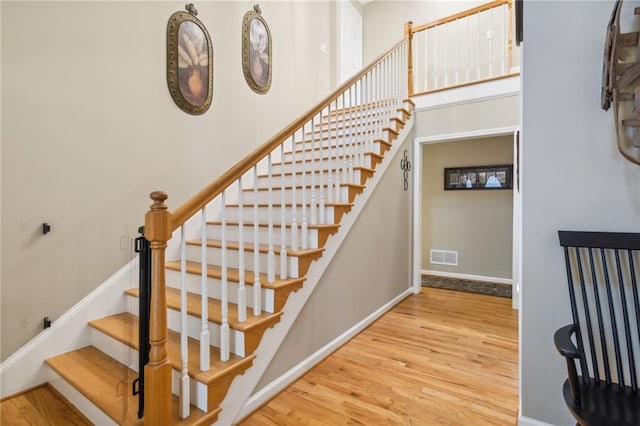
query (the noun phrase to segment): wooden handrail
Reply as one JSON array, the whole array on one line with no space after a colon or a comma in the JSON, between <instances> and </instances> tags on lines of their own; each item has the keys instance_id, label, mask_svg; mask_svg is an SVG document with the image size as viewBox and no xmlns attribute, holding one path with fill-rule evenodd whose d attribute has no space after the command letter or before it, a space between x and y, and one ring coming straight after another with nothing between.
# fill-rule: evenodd
<instances>
[{"instance_id":1,"label":"wooden handrail","mask_svg":"<svg viewBox=\"0 0 640 426\"><path fill-rule=\"evenodd\" d=\"M509 0L496 0L491 2L448 16L426 24L416 26L411 28L412 34L419 32L454 21L463 18L509 3Z\"/></svg>"},{"instance_id":2,"label":"wooden handrail","mask_svg":"<svg viewBox=\"0 0 640 426\"><path fill-rule=\"evenodd\" d=\"M240 161L171 213L172 230L176 229L203 208L226 188L236 181L288 138L332 102L338 98L343 92L360 79L377 65L391 52L405 42L408 37L403 37L400 41L375 59L358 73L341 85L331 94L301 117L295 120Z\"/></svg>"}]
</instances>

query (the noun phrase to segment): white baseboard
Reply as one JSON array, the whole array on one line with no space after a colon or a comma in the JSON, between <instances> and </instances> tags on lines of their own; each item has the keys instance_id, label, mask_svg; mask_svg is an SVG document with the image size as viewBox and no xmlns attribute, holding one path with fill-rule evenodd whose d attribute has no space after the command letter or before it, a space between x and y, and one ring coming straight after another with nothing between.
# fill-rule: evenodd
<instances>
[{"instance_id":1,"label":"white baseboard","mask_svg":"<svg viewBox=\"0 0 640 426\"><path fill-rule=\"evenodd\" d=\"M512 285L512 281L511 279L495 277L477 275L448 272L441 271L427 270L424 269L420 271L424 275L429 275L449 278L479 281L494 283L499 284Z\"/></svg>"},{"instance_id":2,"label":"white baseboard","mask_svg":"<svg viewBox=\"0 0 640 426\"><path fill-rule=\"evenodd\" d=\"M137 286L138 257L136 257L70 309L59 318L54 320L51 327L41 332L35 337L3 362L0 366L0 396L10 395L51 380L54 376L52 372L43 362L46 358L80 348L90 343L87 322L93 319L104 317L124 310L124 290L129 287Z\"/></svg>"},{"instance_id":3,"label":"white baseboard","mask_svg":"<svg viewBox=\"0 0 640 426\"><path fill-rule=\"evenodd\" d=\"M519 415L518 418L518 426L555 426L555 425L548 423L535 419L528 417Z\"/></svg>"},{"instance_id":4,"label":"white baseboard","mask_svg":"<svg viewBox=\"0 0 640 426\"><path fill-rule=\"evenodd\" d=\"M393 299L369 315L361 321L307 358L278 378L267 385L250 397L239 413L235 421L241 421L270 400L282 391L347 342L404 299L413 293L411 288L404 291Z\"/></svg>"}]
</instances>

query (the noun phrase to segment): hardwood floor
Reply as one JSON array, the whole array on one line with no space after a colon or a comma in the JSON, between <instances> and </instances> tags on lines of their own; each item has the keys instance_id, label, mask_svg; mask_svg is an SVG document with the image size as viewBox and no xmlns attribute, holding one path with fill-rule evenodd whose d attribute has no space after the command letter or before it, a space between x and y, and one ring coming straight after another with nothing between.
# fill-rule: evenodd
<instances>
[{"instance_id":1,"label":"hardwood floor","mask_svg":"<svg viewBox=\"0 0 640 426\"><path fill-rule=\"evenodd\" d=\"M423 287L422 293L408 298L244 421L241 426L334 425L515 425L517 420L518 394L517 311L512 310L510 299Z\"/></svg>"},{"instance_id":2,"label":"hardwood floor","mask_svg":"<svg viewBox=\"0 0 640 426\"><path fill-rule=\"evenodd\" d=\"M67 426L71 425L78 426L93 425L89 421L64 399L53 389L49 385L45 385L33 389L20 395L1 401L0 406L1 411L0 422L1 425L30 426Z\"/></svg>"},{"instance_id":3,"label":"hardwood floor","mask_svg":"<svg viewBox=\"0 0 640 426\"><path fill-rule=\"evenodd\" d=\"M409 297L243 422L241 426L356 425L516 425L518 393L517 311L512 310L510 299L424 287L421 294ZM1 425L91 425L46 385L1 402Z\"/></svg>"}]
</instances>

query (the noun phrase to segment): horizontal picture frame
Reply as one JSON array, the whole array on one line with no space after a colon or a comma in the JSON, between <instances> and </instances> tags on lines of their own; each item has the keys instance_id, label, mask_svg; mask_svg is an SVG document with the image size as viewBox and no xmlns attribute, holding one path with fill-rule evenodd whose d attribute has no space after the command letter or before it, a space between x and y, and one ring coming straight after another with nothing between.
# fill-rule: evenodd
<instances>
[{"instance_id":1,"label":"horizontal picture frame","mask_svg":"<svg viewBox=\"0 0 640 426\"><path fill-rule=\"evenodd\" d=\"M488 190L513 189L513 166L509 164L506 165L499 165L477 166L453 167L444 169L444 190Z\"/></svg>"}]
</instances>

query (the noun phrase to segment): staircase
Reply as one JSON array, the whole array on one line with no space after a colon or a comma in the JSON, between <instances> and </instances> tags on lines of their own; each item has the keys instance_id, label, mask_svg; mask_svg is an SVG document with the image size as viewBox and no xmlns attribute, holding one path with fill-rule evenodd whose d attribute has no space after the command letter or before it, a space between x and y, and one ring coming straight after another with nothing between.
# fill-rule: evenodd
<instances>
[{"instance_id":1,"label":"staircase","mask_svg":"<svg viewBox=\"0 0 640 426\"><path fill-rule=\"evenodd\" d=\"M262 374L251 369L257 356L274 356L275 350L258 350L266 330L280 325L290 295L308 284L307 275L314 261L325 255L327 241L339 231L344 217L352 211L354 203L367 187L383 159L392 152L395 141L412 114L414 104L406 97L406 42L402 42L340 88L321 105L259 148L244 165L237 165L215 182L187 203L197 207L182 207L169 214L164 203L167 197L163 192L152 192L154 203L147 215L146 234L152 245L154 260L163 266L152 270L152 294L163 294L151 301L151 360L145 369L145 424L212 424L216 422L223 402L234 379L242 374ZM132 396L132 382L138 375L138 287L125 290L127 310L90 321L90 345L46 359L45 363L61 378L53 384L71 401L84 408L84 414L96 424L144 424L137 418L138 396ZM160 226L151 219L163 214L164 226L174 233L164 256L163 240L157 238ZM153 381L167 372L155 373L166 365L171 366L170 393L155 392L160 386ZM169 405L172 419L163 416ZM170 394L171 404L163 403Z\"/></svg>"}]
</instances>

